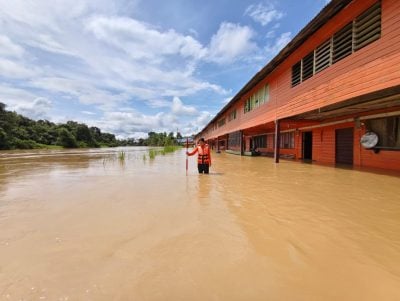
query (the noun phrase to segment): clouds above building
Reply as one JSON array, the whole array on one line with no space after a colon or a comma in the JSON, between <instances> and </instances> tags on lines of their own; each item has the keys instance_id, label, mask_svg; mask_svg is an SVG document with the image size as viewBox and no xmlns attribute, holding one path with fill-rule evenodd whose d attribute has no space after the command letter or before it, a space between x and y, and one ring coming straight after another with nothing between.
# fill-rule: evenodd
<instances>
[{"instance_id":1,"label":"clouds above building","mask_svg":"<svg viewBox=\"0 0 400 301\"><path fill-rule=\"evenodd\" d=\"M196 132L220 109L222 100L232 97L246 80L290 40L291 35L285 27L281 30L275 25L285 20L285 14L272 4L233 1L231 10L210 11L220 7L207 0L202 5L202 10L198 10L198 3L189 1L186 9L196 9L199 14L190 18L178 0L162 4L156 1L125 0L107 1L82 0L78 2L69 0L15 1L0 0L0 101L6 103L8 107L32 118L48 118L54 121L73 119L102 127L120 136L127 137L153 130L175 131L184 128L188 134ZM157 19L152 18L155 6L161 11L182 13L182 19L170 13ZM275 30L276 34L266 38L269 30ZM254 24L261 24L264 29L257 28Z\"/></svg>"},{"instance_id":2,"label":"clouds above building","mask_svg":"<svg viewBox=\"0 0 400 301\"><path fill-rule=\"evenodd\" d=\"M283 18L284 17L284 13L275 8L275 6L271 3L260 3L256 4L253 4L247 7L245 14L246 15L250 16L254 21L259 23L263 26L265 26L275 21L277 21Z\"/></svg>"}]
</instances>

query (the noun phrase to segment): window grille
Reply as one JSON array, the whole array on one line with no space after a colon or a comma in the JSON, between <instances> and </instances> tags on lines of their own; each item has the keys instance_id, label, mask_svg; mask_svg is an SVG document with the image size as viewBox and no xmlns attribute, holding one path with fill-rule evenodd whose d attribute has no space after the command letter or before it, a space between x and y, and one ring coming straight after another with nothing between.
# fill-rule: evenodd
<instances>
[{"instance_id":1,"label":"window grille","mask_svg":"<svg viewBox=\"0 0 400 301\"><path fill-rule=\"evenodd\" d=\"M281 133L280 140L280 148L285 149L293 149L294 147L294 132L287 132L285 133Z\"/></svg>"},{"instance_id":2,"label":"window grille","mask_svg":"<svg viewBox=\"0 0 400 301\"><path fill-rule=\"evenodd\" d=\"M310 53L301 60L292 66L292 79L291 83L293 87L297 85L333 64L348 56L354 52L381 38L381 1L379 1L361 14L359 16L336 33L329 39L316 48L312 53Z\"/></svg>"},{"instance_id":3,"label":"window grille","mask_svg":"<svg viewBox=\"0 0 400 301\"><path fill-rule=\"evenodd\" d=\"M266 85L259 89L255 92L245 101L244 106L244 113L246 113L256 108L269 101L269 86L267 83Z\"/></svg>"},{"instance_id":4,"label":"window grille","mask_svg":"<svg viewBox=\"0 0 400 301\"><path fill-rule=\"evenodd\" d=\"M335 63L340 60L352 54L353 49L352 44L353 46L353 32L352 27L353 29L353 23L350 23L347 25L335 34L334 33L333 40L333 63Z\"/></svg>"},{"instance_id":5,"label":"window grille","mask_svg":"<svg viewBox=\"0 0 400 301\"><path fill-rule=\"evenodd\" d=\"M299 62L292 66L292 87L293 87L301 83L301 61L299 61Z\"/></svg>"},{"instance_id":6,"label":"window grille","mask_svg":"<svg viewBox=\"0 0 400 301\"><path fill-rule=\"evenodd\" d=\"M224 118L218 121L218 127L221 127L225 125L226 121L226 119Z\"/></svg>"},{"instance_id":7,"label":"window grille","mask_svg":"<svg viewBox=\"0 0 400 301\"><path fill-rule=\"evenodd\" d=\"M269 101L269 85L267 84L265 85L264 94L264 103L265 103Z\"/></svg>"},{"instance_id":8,"label":"window grille","mask_svg":"<svg viewBox=\"0 0 400 301\"><path fill-rule=\"evenodd\" d=\"M233 112L232 110L228 116L228 121L232 121L232 120L236 119L237 114L236 113L236 109L233 110Z\"/></svg>"},{"instance_id":9,"label":"window grille","mask_svg":"<svg viewBox=\"0 0 400 301\"><path fill-rule=\"evenodd\" d=\"M302 75L302 81L303 81L313 76L314 70L314 51L310 53L305 57L303 58Z\"/></svg>"},{"instance_id":10,"label":"window grille","mask_svg":"<svg viewBox=\"0 0 400 301\"><path fill-rule=\"evenodd\" d=\"M354 26L354 50L356 51L367 45L380 38L381 34L381 8L380 1L365 11L365 12L355 19Z\"/></svg>"},{"instance_id":11,"label":"window grille","mask_svg":"<svg viewBox=\"0 0 400 301\"><path fill-rule=\"evenodd\" d=\"M234 147L239 147L241 142L241 132L239 131L235 132L233 132L228 134L228 142L229 148Z\"/></svg>"},{"instance_id":12,"label":"window grille","mask_svg":"<svg viewBox=\"0 0 400 301\"><path fill-rule=\"evenodd\" d=\"M321 71L330 66L331 62L331 39L329 39L318 47L317 47L316 51L315 62L315 73L317 73Z\"/></svg>"},{"instance_id":13,"label":"window grille","mask_svg":"<svg viewBox=\"0 0 400 301\"><path fill-rule=\"evenodd\" d=\"M267 146L267 136L265 135L260 135L262 136L257 136L253 137L253 146L252 144L253 149L256 148L266 148Z\"/></svg>"}]
</instances>

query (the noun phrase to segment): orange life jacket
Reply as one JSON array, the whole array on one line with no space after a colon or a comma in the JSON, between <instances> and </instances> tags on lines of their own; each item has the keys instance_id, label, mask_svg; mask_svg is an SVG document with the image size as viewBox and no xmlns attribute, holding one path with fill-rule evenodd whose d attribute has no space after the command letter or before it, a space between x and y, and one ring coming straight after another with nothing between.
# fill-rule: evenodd
<instances>
[{"instance_id":1,"label":"orange life jacket","mask_svg":"<svg viewBox=\"0 0 400 301\"><path fill-rule=\"evenodd\" d=\"M198 157L198 164L206 164L210 165L211 162L210 151L208 144L204 144L204 145L202 148L199 144L197 147Z\"/></svg>"}]
</instances>

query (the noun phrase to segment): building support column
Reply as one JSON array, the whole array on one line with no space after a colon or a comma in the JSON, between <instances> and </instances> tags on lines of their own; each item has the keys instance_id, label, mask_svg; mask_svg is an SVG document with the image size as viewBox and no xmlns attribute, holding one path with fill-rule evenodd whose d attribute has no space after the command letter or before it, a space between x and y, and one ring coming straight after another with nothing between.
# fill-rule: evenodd
<instances>
[{"instance_id":1,"label":"building support column","mask_svg":"<svg viewBox=\"0 0 400 301\"><path fill-rule=\"evenodd\" d=\"M275 137L274 154L274 159L275 163L279 163L280 151L280 120L277 119L275 122Z\"/></svg>"},{"instance_id":2,"label":"building support column","mask_svg":"<svg viewBox=\"0 0 400 301\"><path fill-rule=\"evenodd\" d=\"M241 130L239 131L240 135L240 155L243 156L244 154L244 150L243 135L243 131Z\"/></svg>"},{"instance_id":3,"label":"building support column","mask_svg":"<svg viewBox=\"0 0 400 301\"><path fill-rule=\"evenodd\" d=\"M220 149L219 136L217 136L217 153L220 153Z\"/></svg>"}]
</instances>

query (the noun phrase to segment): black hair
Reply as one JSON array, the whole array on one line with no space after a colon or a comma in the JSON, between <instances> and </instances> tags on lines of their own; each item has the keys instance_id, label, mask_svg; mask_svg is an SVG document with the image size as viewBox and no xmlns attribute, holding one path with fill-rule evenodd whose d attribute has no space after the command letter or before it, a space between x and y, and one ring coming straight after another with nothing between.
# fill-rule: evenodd
<instances>
[{"instance_id":1,"label":"black hair","mask_svg":"<svg viewBox=\"0 0 400 301\"><path fill-rule=\"evenodd\" d=\"M200 138L199 141L205 142L205 139L204 138Z\"/></svg>"}]
</instances>

